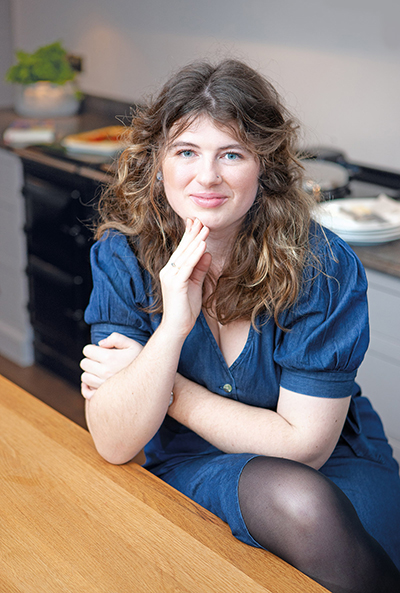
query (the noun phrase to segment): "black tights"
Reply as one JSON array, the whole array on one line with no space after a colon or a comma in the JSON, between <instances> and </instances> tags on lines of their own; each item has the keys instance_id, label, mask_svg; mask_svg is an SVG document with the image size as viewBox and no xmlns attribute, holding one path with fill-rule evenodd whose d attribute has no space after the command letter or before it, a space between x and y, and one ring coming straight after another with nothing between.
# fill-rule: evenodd
<instances>
[{"instance_id":1,"label":"black tights","mask_svg":"<svg viewBox=\"0 0 400 593\"><path fill-rule=\"evenodd\" d=\"M400 593L400 573L377 541L365 531L351 502L336 485L320 473L305 465L284 459L264 457L257 457L248 462L243 471L239 483L239 500L243 518L252 537L262 546L298 569L334 593Z\"/></svg>"}]
</instances>

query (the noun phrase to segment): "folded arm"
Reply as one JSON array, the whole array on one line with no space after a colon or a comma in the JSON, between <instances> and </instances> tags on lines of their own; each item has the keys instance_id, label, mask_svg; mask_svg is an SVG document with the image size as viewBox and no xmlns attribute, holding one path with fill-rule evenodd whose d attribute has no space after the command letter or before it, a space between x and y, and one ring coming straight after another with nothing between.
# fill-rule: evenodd
<instances>
[{"instance_id":1,"label":"folded arm","mask_svg":"<svg viewBox=\"0 0 400 593\"><path fill-rule=\"evenodd\" d=\"M287 458L304 463L318 469L328 460L340 436L346 417L351 397L333 399L329 398L309 396L293 392L281 387L276 411L251 406L213 393L178 374L174 386L174 401L168 411L169 415L195 432L221 450L228 453L239 453L243 452Z\"/></svg>"},{"instance_id":2,"label":"folded arm","mask_svg":"<svg viewBox=\"0 0 400 593\"><path fill-rule=\"evenodd\" d=\"M99 387L93 388L86 400L86 417L89 430L99 453L110 463L119 464L127 462L135 456L154 435L164 419L169 403L180 353L181 346L172 344L167 334L161 329L154 334L145 347L132 340L127 357L132 361L113 375L99 380ZM101 366L99 362L87 358L81 363L82 367L91 368L86 361L95 362ZM90 375L94 376L97 371L92 366ZM110 351L110 360L117 352ZM88 346L86 352L91 348L101 348ZM90 382L90 377L85 379ZM125 362L121 360L121 366ZM84 394L84 382L82 392Z\"/></svg>"},{"instance_id":3,"label":"folded arm","mask_svg":"<svg viewBox=\"0 0 400 593\"><path fill-rule=\"evenodd\" d=\"M341 433L351 397L333 399L303 395L281 388L276 412L251 406L215 394L178 374L163 379L159 388L162 392L157 398L156 387L157 379L152 380L151 396L155 407L148 412L150 416L139 432L133 425L131 415L144 412L135 409L134 399L130 395L133 385L138 379L134 361L144 349L140 344L120 334L114 333L99 346L87 345L83 351L87 356L82 363L84 384L81 390L86 398L88 425L96 411L95 400L89 401L104 382L108 380L106 395L102 395L101 407L106 406L118 427L114 435L107 430L105 436L100 432L97 438L99 452L111 462L122 463L132 458L156 432L166 413L198 434L218 448L229 453L244 452L289 458L309 465L317 469L322 466L332 453ZM174 403L168 408L172 384L174 393ZM95 426L88 426L95 439ZM155 347L162 346L162 341L156 339ZM135 363L147 365L145 358ZM152 356L153 344L150 344L149 356ZM159 366L157 374L161 378ZM112 377L118 374L113 382ZM124 434L130 435L128 440Z\"/></svg>"}]
</instances>

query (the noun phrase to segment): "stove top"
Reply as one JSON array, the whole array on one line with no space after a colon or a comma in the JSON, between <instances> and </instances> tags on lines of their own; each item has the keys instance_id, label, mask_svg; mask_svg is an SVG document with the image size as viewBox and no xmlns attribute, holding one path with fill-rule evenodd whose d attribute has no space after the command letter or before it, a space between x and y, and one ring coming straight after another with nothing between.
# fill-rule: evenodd
<instances>
[{"instance_id":1,"label":"stove top","mask_svg":"<svg viewBox=\"0 0 400 593\"><path fill-rule=\"evenodd\" d=\"M341 165L346 169L349 176L349 193L346 197L377 197L380 193L384 193L396 200L400 200L400 171L387 170L353 162L348 159L345 153L327 148L323 147L309 148L306 152L308 156Z\"/></svg>"}]
</instances>

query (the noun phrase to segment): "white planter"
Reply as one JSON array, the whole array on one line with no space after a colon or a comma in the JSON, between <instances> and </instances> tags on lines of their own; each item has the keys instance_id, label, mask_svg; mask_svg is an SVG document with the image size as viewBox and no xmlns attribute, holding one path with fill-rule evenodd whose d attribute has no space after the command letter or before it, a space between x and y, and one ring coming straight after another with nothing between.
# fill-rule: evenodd
<instances>
[{"instance_id":1,"label":"white planter","mask_svg":"<svg viewBox=\"0 0 400 593\"><path fill-rule=\"evenodd\" d=\"M19 115L26 117L55 117L70 116L76 114L79 108L79 101L76 95L76 87L72 82L68 82L63 85L59 85L45 81L41 81L30 85L16 85L15 110Z\"/></svg>"}]
</instances>

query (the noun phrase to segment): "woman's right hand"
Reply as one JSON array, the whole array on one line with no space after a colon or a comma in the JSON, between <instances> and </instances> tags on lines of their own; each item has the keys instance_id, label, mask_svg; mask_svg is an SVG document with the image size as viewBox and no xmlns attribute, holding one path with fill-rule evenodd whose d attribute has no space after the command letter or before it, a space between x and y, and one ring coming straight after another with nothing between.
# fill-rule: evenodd
<instances>
[{"instance_id":1,"label":"woman's right hand","mask_svg":"<svg viewBox=\"0 0 400 593\"><path fill-rule=\"evenodd\" d=\"M210 230L197 219L193 221L188 218L185 232L179 245L164 268L160 271L160 277L163 300L163 311L162 324L171 334L186 338L192 329L201 310L203 294L203 283L211 264L211 254L206 252L206 240Z\"/></svg>"},{"instance_id":2,"label":"woman's right hand","mask_svg":"<svg viewBox=\"0 0 400 593\"><path fill-rule=\"evenodd\" d=\"M211 263L211 255L206 252L206 241L209 231L199 220L189 220L180 243L168 263L160 272L163 303L163 313L161 322L144 347L134 341L130 348L126 349L114 346L110 349L99 347L87 346L84 351L86 358L81 366L90 373L96 382L91 389L99 385L96 395L90 398L94 391L83 388L82 393L90 397L86 403L86 420L97 450L109 463L122 464L133 458L156 433L165 418L176 377L181 351L184 341L194 325L202 307L203 283ZM110 368L105 359L119 355L124 356L124 349L133 356L123 364L124 368L108 378L103 374L110 375Z\"/></svg>"}]
</instances>

